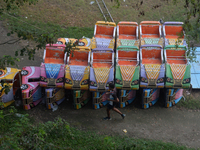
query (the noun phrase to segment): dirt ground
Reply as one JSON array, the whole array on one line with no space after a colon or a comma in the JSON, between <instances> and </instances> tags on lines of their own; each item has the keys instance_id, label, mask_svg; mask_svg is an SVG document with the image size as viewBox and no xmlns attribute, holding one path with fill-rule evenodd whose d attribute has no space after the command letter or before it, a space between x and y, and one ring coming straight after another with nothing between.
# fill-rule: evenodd
<instances>
[{"instance_id":1,"label":"dirt ground","mask_svg":"<svg viewBox=\"0 0 200 150\"><path fill-rule=\"evenodd\" d=\"M111 117L114 118L110 121L103 121L102 118L106 116L106 111L104 107L98 110L92 109L91 102L79 110L75 110L72 105L72 100L67 101L67 100L60 105L58 110L54 112L47 110L45 106L41 105L31 110L26 112L38 122L45 122L53 119L59 116L65 119L73 126L83 130L92 130L100 134L130 136L128 137L141 138L155 140L161 140L165 142L172 142L178 144L185 145L189 147L200 148L200 111L193 111L175 107L171 108L165 108L161 107L157 104L147 110L139 109L134 103L126 107L127 108L120 109L121 112L126 114L126 118L123 120L120 115L114 112L111 112ZM25 43L21 42L14 44L8 44L0 45L0 56L7 54L14 56L14 51L22 47ZM26 57L20 57L21 61L18 63L20 69L24 66L32 66L34 65L39 66L42 61L42 50L35 55L35 61L31 61ZM6 31L2 25L2 22L0 22L0 44L8 40L17 38L13 36L8 37ZM127 133L123 133L123 129L127 129Z\"/></svg>"}]
</instances>

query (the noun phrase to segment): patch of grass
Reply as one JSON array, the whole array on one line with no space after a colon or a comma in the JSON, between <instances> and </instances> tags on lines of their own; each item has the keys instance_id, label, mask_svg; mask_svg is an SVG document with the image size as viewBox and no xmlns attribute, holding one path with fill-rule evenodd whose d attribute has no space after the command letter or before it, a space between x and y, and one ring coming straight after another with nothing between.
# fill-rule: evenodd
<instances>
[{"instance_id":1,"label":"patch of grass","mask_svg":"<svg viewBox=\"0 0 200 150\"><path fill-rule=\"evenodd\" d=\"M90 4L91 0L57 0L51 1L45 0L41 0L35 5L30 5L26 4L19 9L12 12L21 17L24 21L26 17L34 22L35 21L46 23L57 24L61 26L65 26L69 27L73 26L78 27L90 27L94 28L94 24L99 20L105 20L101 13L96 2L92 5ZM177 0L177 5L174 5L172 0L167 1L159 0L157 1L153 0L143 1L143 4L139 1L121 1L121 4L119 8L115 7L117 3L109 0L105 2L115 22L117 23L120 21L134 21L139 23L146 20L160 20L161 17L165 21L183 21L186 17L184 14L186 13L186 9L184 8L184 4L181 0Z\"/></svg>"},{"instance_id":2,"label":"patch of grass","mask_svg":"<svg viewBox=\"0 0 200 150\"><path fill-rule=\"evenodd\" d=\"M187 99L184 101L183 99L181 100L180 101L177 105L179 107L183 107L189 109L194 109L192 110L199 109L200 109L200 100L196 99Z\"/></svg>"},{"instance_id":3,"label":"patch of grass","mask_svg":"<svg viewBox=\"0 0 200 150\"><path fill-rule=\"evenodd\" d=\"M51 31L55 29L59 30L58 37L82 38L80 37L85 36L91 38L93 35L94 26L97 20L104 20L104 18L100 11L96 2L92 5L90 4L91 0L56 0L52 1L44 0L40 0L34 5L26 4L18 9L13 10L9 12L14 16L18 18L18 20L14 20L9 16L5 16L3 20L5 20L14 26L26 26L31 29L32 27L28 25L22 24L19 20L27 22L32 25L39 27L48 31ZM145 20L160 20L161 17L165 21L184 21L185 17L186 10L183 6L182 0L177 0L177 5L174 5L173 1L165 1L161 0L157 1L150 0L144 1L141 5L140 1L121 1L121 4L119 8L115 8L116 2L106 1L105 2L112 16L116 23L120 21L134 21L139 23ZM1 5L4 2L0 2Z\"/></svg>"},{"instance_id":4,"label":"patch of grass","mask_svg":"<svg viewBox=\"0 0 200 150\"><path fill-rule=\"evenodd\" d=\"M0 110L1 113L0 117L2 117L1 115L5 115L5 117L1 118L0 121L0 135L5 135L7 132L8 130L9 132L10 128L12 128L14 124L17 124L15 123L19 122L19 117L18 117L14 114L18 113L22 115L22 116L27 115L25 110L22 108L20 108L16 109L14 105L14 104L11 105L5 108L2 109L4 110ZM34 119L29 117L30 118L29 123L34 123ZM12 114L11 112L10 110L12 110ZM0 137L1 139L1 136Z\"/></svg>"},{"instance_id":5,"label":"patch of grass","mask_svg":"<svg viewBox=\"0 0 200 150\"><path fill-rule=\"evenodd\" d=\"M45 33L51 33L51 32L56 30L57 32L57 34L55 38L56 39L60 37L71 38L82 38L83 36L87 37L92 38L94 32L94 28L92 27L69 27L64 25L62 26L58 24L49 22L48 23L37 21L33 21L32 19L28 18L24 20L19 17L11 17L10 15L4 14L1 18L5 21L9 23L7 24L5 24L10 30L21 29L19 30L23 29L24 31L33 32L39 35Z\"/></svg>"},{"instance_id":6,"label":"patch of grass","mask_svg":"<svg viewBox=\"0 0 200 150\"><path fill-rule=\"evenodd\" d=\"M55 119L55 121L49 121L45 123L34 125L30 122L30 118L26 115L24 117L8 116L0 120L0 144L2 149L62 149L103 149L107 150L114 149L121 149L130 150L132 149L137 150L148 149L146 150L157 149L169 150L171 149L184 150L188 149L187 147L173 144L174 143L166 143L159 141L148 140L131 138L118 136L110 136L100 135L90 131L85 132L71 127L66 121L60 118ZM6 129L1 127L6 126ZM11 124L10 120L13 120Z\"/></svg>"},{"instance_id":7,"label":"patch of grass","mask_svg":"<svg viewBox=\"0 0 200 150\"><path fill-rule=\"evenodd\" d=\"M50 33L54 30L59 31L55 38L56 39L59 37L80 38L84 36L91 38L93 37L94 24L99 20L104 20L96 3L90 4L91 0L57 0L53 1L41 0L34 5L30 5L26 4L18 9L13 10L9 12L13 16L9 16L4 14L1 18L5 21L9 23L8 27L12 28L16 28L23 27L24 31L29 30L27 31L34 30L38 28L42 29L37 31L38 34L42 34L46 31ZM185 18L183 14L186 11L181 2L181 0L177 0L179 5L174 5L172 1L167 2L163 1L156 1L150 0L148 1L144 1L143 4L140 4L136 1L128 1L122 2L119 8L114 7L116 4L110 1L106 1L106 4L110 12L116 23L120 21L135 21L139 23L144 20L158 20L162 17L164 21L184 21ZM28 24L24 23L27 22Z\"/></svg>"}]
</instances>

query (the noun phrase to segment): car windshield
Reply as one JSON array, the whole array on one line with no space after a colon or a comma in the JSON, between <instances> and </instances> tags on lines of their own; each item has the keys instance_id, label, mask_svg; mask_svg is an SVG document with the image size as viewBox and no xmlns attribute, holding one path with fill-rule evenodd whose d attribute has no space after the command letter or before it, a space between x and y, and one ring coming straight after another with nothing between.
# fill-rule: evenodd
<instances>
[{"instance_id":1,"label":"car windshield","mask_svg":"<svg viewBox=\"0 0 200 150\"><path fill-rule=\"evenodd\" d=\"M40 78L30 78L29 77L28 82L39 82L40 80Z\"/></svg>"},{"instance_id":2,"label":"car windshield","mask_svg":"<svg viewBox=\"0 0 200 150\"><path fill-rule=\"evenodd\" d=\"M4 79L0 80L1 83L13 83L13 80L9 79Z\"/></svg>"}]
</instances>

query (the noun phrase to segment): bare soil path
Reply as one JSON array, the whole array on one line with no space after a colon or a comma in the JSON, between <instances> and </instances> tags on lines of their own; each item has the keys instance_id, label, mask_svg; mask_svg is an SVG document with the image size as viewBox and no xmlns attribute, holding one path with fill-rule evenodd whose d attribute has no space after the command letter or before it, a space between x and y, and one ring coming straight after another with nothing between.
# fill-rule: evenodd
<instances>
[{"instance_id":1,"label":"bare soil path","mask_svg":"<svg viewBox=\"0 0 200 150\"><path fill-rule=\"evenodd\" d=\"M50 120L52 121L59 116L68 121L71 125L83 130L92 130L99 134L114 135L120 135L132 137L137 138L141 138L155 140L161 140L165 142L172 142L178 144L185 145L189 147L200 148L200 112L182 109L175 107L167 109L156 105L147 110L139 109L132 104L120 110L121 112L126 114L126 118L123 120L120 115L112 111L111 113L112 121L104 121L103 119L106 115L106 109L104 108L97 110L92 109L92 105L88 104L83 108L79 110L75 110L72 105L72 101L64 101L59 107L58 111L52 112L51 110L47 110L42 104L28 112L31 117L35 118L37 122L45 122ZM123 133L123 129L127 129L127 133Z\"/></svg>"},{"instance_id":2,"label":"bare soil path","mask_svg":"<svg viewBox=\"0 0 200 150\"><path fill-rule=\"evenodd\" d=\"M156 140L161 140L165 142L172 142L178 144L185 145L189 147L200 148L200 111L192 111L175 107L167 109L156 105L147 110L139 109L132 104L129 106L119 110L126 114L126 118L123 120L120 115L114 112L111 112L111 117L114 118L110 121L103 121L102 118L106 116L106 112L104 108L97 110L92 109L92 107L90 103L83 108L79 110L75 110L72 105L72 101L71 100L65 101L60 105L58 110L54 112L47 110L45 106L41 105L27 112L32 117L38 122L45 122L54 119L59 116L67 120L71 125L83 130L92 130L99 134L129 136L129 137L149 139ZM22 47L23 47L24 43L16 43L14 44L8 44L0 45L0 56L5 55L10 55L14 56L14 51ZM31 61L26 57L19 57L22 61L18 63L20 69L24 66L29 66L34 65L39 66L42 61L42 50L35 55L35 61ZM8 37L6 31L2 25L2 22L0 22L0 43L6 42L8 40L17 38L13 36ZM123 128L127 130L127 133L122 132Z\"/></svg>"},{"instance_id":3,"label":"bare soil path","mask_svg":"<svg viewBox=\"0 0 200 150\"><path fill-rule=\"evenodd\" d=\"M7 36L7 32L3 25L3 23L4 22L0 21L0 56L2 57L4 55L10 55L14 57L15 57L15 51L22 49L22 48L28 44L28 41L25 41L23 40L13 44L2 44L8 41L11 43L16 40L17 39L18 39L16 35ZM40 65L42 61L42 57L43 53L42 51L37 51L35 56L35 60L30 60L29 61L28 56L18 56L19 59L20 57L20 62L18 62L18 68L22 69L21 68L28 65L29 66L38 66ZM12 41L9 40L14 40Z\"/></svg>"}]
</instances>

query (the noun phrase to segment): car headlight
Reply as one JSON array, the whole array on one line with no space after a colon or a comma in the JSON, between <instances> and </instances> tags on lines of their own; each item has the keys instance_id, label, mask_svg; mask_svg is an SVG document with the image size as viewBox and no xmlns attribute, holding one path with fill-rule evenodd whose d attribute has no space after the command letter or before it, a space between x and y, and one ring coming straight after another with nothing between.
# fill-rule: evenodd
<instances>
[{"instance_id":1,"label":"car headlight","mask_svg":"<svg viewBox=\"0 0 200 150\"><path fill-rule=\"evenodd\" d=\"M65 80L66 85L67 84L72 84L72 80L71 80L67 78Z\"/></svg>"},{"instance_id":2,"label":"car headlight","mask_svg":"<svg viewBox=\"0 0 200 150\"><path fill-rule=\"evenodd\" d=\"M106 85L106 87L109 87L109 84L114 82L112 81L108 82Z\"/></svg>"},{"instance_id":3,"label":"car headlight","mask_svg":"<svg viewBox=\"0 0 200 150\"><path fill-rule=\"evenodd\" d=\"M56 44L63 44L63 42L61 41L57 41Z\"/></svg>"},{"instance_id":4,"label":"car headlight","mask_svg":"<svg viewBox=\"0 0 200 150\"><path fill-rule=\"evenodd\" d=\"M163 83L164 82L164 78L159 78L157 81L157 83Z\"/></svg>"},{"instance_id":5,"label":"car headlight","mask_svg":"<svg viewBox=\"0 0 200 150\"><path fill-rule=\"evenodd\" d=\"M21 73L22 76L26 76L28 73L28 71L26 70L22 70Z\"/></svg>"},{"instance_id":6,"label":"car headlight","mask_svg":"<svg viewBox=\"0 0 200 150\"><path fill-rule=\"evenodd\" d=\"M90 85L93 86L97 87L97 83L93 81L90 81Z\"/></svg>"},{"instance_id":7,"label":"car headlight","mask_svg":"<svg viewBox=\"0 0 200 150\"><path fill-rule=\"evenodd\" d=\"M42 76L40 76L40 81L45 82L47 82L47 78Z\"/></svg>"},{"instance_id":8,"label":"car headlight","mask_svg":"<svg viewBox=\"0 0 200 150\"><path fill-rule=\"evenodd\" d=\"M173 79L172 79L168 77L167 76L166 82L173 83Z\"/></svg>"},{"instance_id":9,"label":"car headlight","mask_svg":"<svg viewBox=\"0 0 200 150\"><path fill-rule=\"evenodd\" d=\"M81 83L81 85L86 85L90 82L89 81L87 78L85 81L84 79Z\"/></svg>"},{"instance_id":10,"label":"car headlight","mask_svg":"<svg viewBox=\"0 0 200 150\"><path fill-rule=\"evenodd\" d=\"M184 79L182 83L185 84L190 83L191 79L189 78L185 79Z\"/></svg>"},{"instance_id":11,"label":"car headlight","mask_svg":"<svg viewBox=\"0 0 200 150\"><path fill-rule=\"evenodd\" d=\"M115 80L116 84L118 84L122 85L123 84L122 80L118 79Z\"/></svg>"},{"instance_id":12,"label":"car headlight","mask_svg":"<svg viewBox=\"0 0 200 150\"><path fill-rule=\"evenodd\" d=\"M56 83L60 83L64 82L63 77L59 78L56 80Z\"/></svg>"},{"instance_id":13,"label":"car headlight","mask_svg":"<svg viewBox=\"0 0 200 150\"><path fill-rule=\"evenodd\" d=\"M140 77L140 81L146 83L148 83L148 80L146 78L142 77Z\"/></svg>"},{"instance_id":14,"label":"car headlight","mask_svg":"<svg viewBox=\"0 0 200 150\"><path fill-rule=\"evenodd\" d=\"M133 81L132 81L131 85L138 85L139 84L139 80L138 79Z\"/></svg>"},{"instance_id":15,"label":"car headlight","mask_svg":"<svg viewBox=\"0 0 200 150\"><path fill-rule=\"evenodd\" d=\"M20 90L24 90L28 89L28 85L26 84L22 84L20 88L22 89Z\"/></svg>"}]
</instances>

